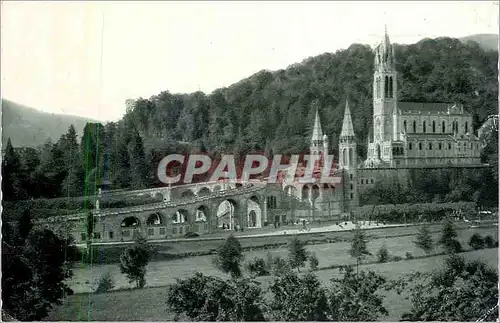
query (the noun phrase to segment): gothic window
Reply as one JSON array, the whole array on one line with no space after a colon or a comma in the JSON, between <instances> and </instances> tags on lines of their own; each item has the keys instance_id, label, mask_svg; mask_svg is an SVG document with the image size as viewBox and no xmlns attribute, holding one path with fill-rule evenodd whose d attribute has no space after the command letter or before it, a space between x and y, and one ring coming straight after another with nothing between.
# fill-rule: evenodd
<instances>
[{"instance_id":1,"label":"gothic window","mask_svg":"<svg viewBox=\"0 0 500 323\"><path fill-rule=\"evenodd\" d=\"M422 150L422 144L420 141L419 146L419 150Z\"/></svg>"},{"instance_id":2,"label":"gothic window","mask_svg":"<svg viewBox=\"0 0 500 323\"><path fill-rule=\"evenodd\" d=\"M416 121L413 121L413 132L416 133Z\"/></svg>"},{"instance_id":3,"label":"gothic window","mask_svg":"<svg viewBox=\"0 0 500 323\"><path fill-rule=\"evenodd\" d=\"M353 193L350 193L350 199L353 199Z\"/></svg>"},{"instance_id":4,"label":"gothic window","mask_svg":"<svg viewBox=\"0 0 500 323\"><path fill-rule=\"evenodd\" d=\"M388 88L389 80L388 76L385 76L384 89L384 97L387 98L388 98Z\"/></svg>"},{"instance_id":5,"label":"gothic window","mask_svg":"<svg viewBox=\"0 0 500 323\"><path fill-rule=\"evenodd\" d=\"M465 133L468 133L468 122L465 122Z\"/></svg>"},{"instance_id":6,"label":"gothic window","mask_svg":"<svg viewBox=\"0 0 500 323\"><path fill-rule=\"evenodd\" d=\"M438 149L441 150L442 148L442 146L440 142L438 145Z\"/></svg>"},{"instance_id":7,"label":"gothic window","mask_svg":"<svg viewBox=\"0 0 500 323\"><path fill-rule=\"evenodd\" d=\"M442 121L442 133L445 133L445 121Z\"/></svg>"},{"instance_id":8,"label":"gothic window","mask_svg":"<svg viewBox=\"0 0 500 323\"><path fill-rule=\"evenodd\" d=\"M380 80L379 76L376 80L376 98L379 99L380 97Z\"/></svg>"},{"instance_id":9,"label":"gothic window","mask_svg":"<svg viewBox=\"0 0 500 323\"><path fill-rule=\"evenodd\" d=\"M423 121L423 133L426 133L426 121Z\"/></svg>"},{"instance_id":10,"label":"gothic window","mask_svg":"<svg viewBox=\"0 0 500 323\"><path fill-rule=\"evenodd\" d=\"M389 98L393 98L393 80L392 76L390 77L389 78L389 91L388 96Z\"/></svg>"},{"instance_id":11,"label":"gothic window","mask_svg":"<svg viewBox=\"0 0 500 323\"><path fill-rule=\"evenodd\" d=\"M432 150L432 143L429 143L429 150Z\"/></svg>"},{"instance_id":12,"label":"gothic window","mask_svg":"<svg viewBox=\"0 0 500 323\"><path fill-rule=\"evenodd\" d=\"M432 124L432 130L434 134L435 132L435 121L433 121Z\"/></svg>"},{"instance_id":13,"label":"gothic window","mask_svg":"<svg viewBox=\"0 0 500 323\"><path fill-rule=\"evenodd\" d=\"M407 130L407 123L405 119L403 123L404 127L404 131L406 134Z\"/></svg>"},{"instance_id":14,"label":"gothic window","mask_svg":"<svg viewBox=\"0 0 500 323\"><path fill-rule=\"evenodd\" d=\"M350 175L350 179L352 182L353 178L353 175L351 173Z\"/></svg>"},{"instance_id":15,"label":"gothic window","mask_svg":"<svg viewBox=\"0 0 500 323\"><path fill-rule=\"evenodd\" d=\"M409 150L412 150L412 143L409 143Z\"/></svg>"},{"instance_id":16,"label":"gothic window","mask_svg":"<svg viewBox=\"0 0 500 323\"><path fill-rule=\"evenodd\" d=\"M473 149L473 144L471 142L470 146L470 149Z\"/></svg>"},{"instance_id":17,"label":"gothic window","mask_svg":"<svg viewBox=\"0 0 500 323\"><path fill-rule=\"evenodd\" d=\"M448 144L448 149L451 150L451 143Z\"/></svg>"}]
</instances>

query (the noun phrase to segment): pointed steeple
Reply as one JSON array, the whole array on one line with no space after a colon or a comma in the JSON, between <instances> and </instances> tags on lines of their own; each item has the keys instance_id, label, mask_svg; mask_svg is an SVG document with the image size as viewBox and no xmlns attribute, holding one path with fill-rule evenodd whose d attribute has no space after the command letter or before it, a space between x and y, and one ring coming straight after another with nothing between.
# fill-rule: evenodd
<instances>
[{"instance_id":1,"label":"pointed steeple","mask_svg":"<svg viewBox=\"0 0 500 323\"><path fill-rule=\"evenodd\" d=\"M354 137L355 135L353 128L352 120L350 112L348 100L346 98L346 102L344 115L342 128L340 136L343 137Z\"/></svg>"},{"instance_id":2,"label":"pointed steeple","mask_svg":"<svg viewBox=\"0 0 500 323\"><path fill-rule=\"evenodd\" d=\"M311 140L314 141L319 141L323 139L323 135L321 127L320 119L319 118L318 108L316 105L316 111L315 120L313 128L313 132Z\"/></svg>"}]
</instances>

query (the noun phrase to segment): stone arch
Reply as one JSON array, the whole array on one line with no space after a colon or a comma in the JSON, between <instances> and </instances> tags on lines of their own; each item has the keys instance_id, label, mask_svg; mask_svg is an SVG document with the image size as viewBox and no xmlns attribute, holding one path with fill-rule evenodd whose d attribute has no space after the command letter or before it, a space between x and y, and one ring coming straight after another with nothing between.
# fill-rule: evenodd
<instances>
[{"instance_id":1,"label":"stone arch","mask_svg":"<svg viewBox=\"0 0 500 323\"><path fill-rule=\"evenodd\" d=\"M187 199L194 198L195 196L195 195L192 190L188 190L190 189L187 190L182 192L180 196L182 200L183 199Z\"/></svg>"},{"instance_id":2,"label":"stone arch","mask_svg":"<svg viewBox=\"0 0 500 323\"><path fill-rule=\"evenodd\" d=\"M202 187L198 192L198 196L205 196L210 195L211 192L209 188L207 187Z\"/></svg>"},{"instance_id":3,"label":"stone arch","mask_svg":"<svg viewBox=\"0 0 500 323\"><path fill-rule=\"evenodd\" d=\"M171 216L171 220L173 224L187 224L189 221L189 212L185 209L179 209Z\"/></svg>"},{"instance_id":4,"label":"stone arch","mask_svg":"<svg viewBox=\"0 0 500 323\"><path fill-rule=\"evenodd\" d=\"M293 185L286 185L283 190L287 196L288 195L297 196L297 188Z\"/></svg>"},{"instance_id":5,"label":"stone arch","mask_svg":"<svg viewBox=\"0 0 500 323\"><path fill-rule=\"evenodd\" d=\"M312 202L313 201L315 201L320 195L320 186L317 184L313 184L311 187Z\"/></svg>"},{"instance_id":6,"label":"stone arch","mask_svg":"<svg viewBox=\"0 0 500 323\"><path fill-rule=\"evenodd\" d=\"M259 202L259 197L255 195L252 195L247 201L247 226L250 227L257 228L262 227L262 211L261 206Z\"/></svg>"},{"instance_id":7,"label":"stone arch","mask_svg":"<svg viewBox=\"0 0 500 323\"><path fill-rule=\"evenodd\" d=\"M221 191L221 186L219 185L215 185L213 188L213 192L217 192Z\"/></svg>"},{"instance_id":8,"label":"stone arch","mask_svg":"<svg viewBox=\"0 0 500 323\"><path fill-rule=\"evenodd\" d=\"M156 212L149 215L146 220L146 225L149 226L153 226L164 225L165 223L165 221L163 216L160 212Z\"/></svg>"},{"instance_id":9,"label":"stone arch","mask_svg":"<svg viewBox=\"0 0 500 323\"><path fill-rule=\"evenodd\" d=\"M192 231L198 234L204 234L209 233L210 225L210 211L208 207L204 205L200 205L195 211L194 218L194 222L192 226Z\"/></svg>"},{"instance_id":10,"label":"stone arch","mask_svg":"<svg viewBox=\"0 0 500 323\"><path fill-rule=\"evenodd\" d=\"M237 219L238 213L238 209L239 209L238 205L234 200L230 199L226 199L222 201L217 205L216 214L216 224L218 228L222 228L228 230L234 230L237 226L239 229L240 219Z\"/></svg>"},{"instance_id":11,"label":"stone arch","mask_svg":"<svg viewBox=\"0 0 500 323\"><path fill-rule=\"evenodd\" d=\"M239 183L236 183L235 186L236 189L239 189L243 187L243 184Z\"/></svg>"},{"instance_id":12,"label":"stone arch","mask_svg":"<svg viewBox=\"0 0 500 323\"><path fill-rule=\"evenodd\" d=\"M121 240L123 241L136 239L141 233L142 230L142 226L140 221L138 217L132 216L128 216L123 219L120 224L121 234Z\"/></svg>"},{"instance_id":13,"label":"stone arch","mask_svg":"<svg viewBox=\"0 0 500 323\"><path fill-rule=\"evenodd\" d=\"M309 185L304 185L302 188L302 195L301 193L302 200L308 200L309 198L309 193L310 189Z\"/></svg>"},{"instance_id":14,"label":"stone arch","mask_svg":"<svg viewBox=\"0 0 500 323\"><path fill-rule=\"evenodd\" d=\"M164 201L165 198L162 193L158 192L154 194L154 199L157 201Z\"/></svg>"}]
</instances>

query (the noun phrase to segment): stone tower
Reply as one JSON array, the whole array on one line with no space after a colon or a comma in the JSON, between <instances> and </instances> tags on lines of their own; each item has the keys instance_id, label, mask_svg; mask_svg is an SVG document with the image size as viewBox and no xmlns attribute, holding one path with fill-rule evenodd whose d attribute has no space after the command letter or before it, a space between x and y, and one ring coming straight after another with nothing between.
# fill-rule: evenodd
<instances>
[{"instance_id":1,"label":"stone tower","mask_svg":"<svg viewBox=\"0 0 500 323\"><path fill-rule=\"evenodd\" d=\"M339 141L339 168L343 170L343 177L344 207L344 211L350 210L354 207L358 205L358 197L356 181L357 155L356 149L357 145L350 112L348 100L346 100L345 110L344 115L342 128Z\"/></svg>"},{"instance_id":2,"label":"stone tower","mask_svg":"<svg viewBox=\"0 0 500 323\"><path fill-rule=\"evenodd\" d=\"M374 75L373 92L373 138L376 149L375 158L389 162L391 161L390 151L392 141L397 140L400 132L398 119L397 106L397 74L395 66L395 58L394 47L391 43L386 28L384 37L382 41L375 49Z\"/></svg>"},{"instance_id":3,"label":"stone tower","mask_svg":"<svg viewBox=\"0 0 500 323\"><path fill-rule=\"evenodd\" d=\"M322 155L323 158L328 152L328 138L326 134L323 134L317 106L316 107L316 112L310 146L310 155Z\"/></svg>"}]
</instances>

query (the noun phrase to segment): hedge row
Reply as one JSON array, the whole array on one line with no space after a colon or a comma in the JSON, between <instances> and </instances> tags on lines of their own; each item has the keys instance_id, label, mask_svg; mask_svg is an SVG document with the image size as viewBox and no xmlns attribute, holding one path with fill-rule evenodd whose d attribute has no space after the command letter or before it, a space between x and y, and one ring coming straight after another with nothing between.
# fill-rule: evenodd
<instances>
[{"instance_id":1,"label":"hedge row","mask_svg":"<svg viewBox=\"0 0 500 323\"><path fill-rule=\"evenodd\" d=\"M413 204L381 205L366 205L356 209L353 213L354 218L359 219L370 219L385 223L419 222L431 222L440 221L448 215L457 214L456 212L462 212L463 215L468 215L475 214L475 203L471 202L457 202L455 203L423 203Z\"/></svg>"}]
</instances>

